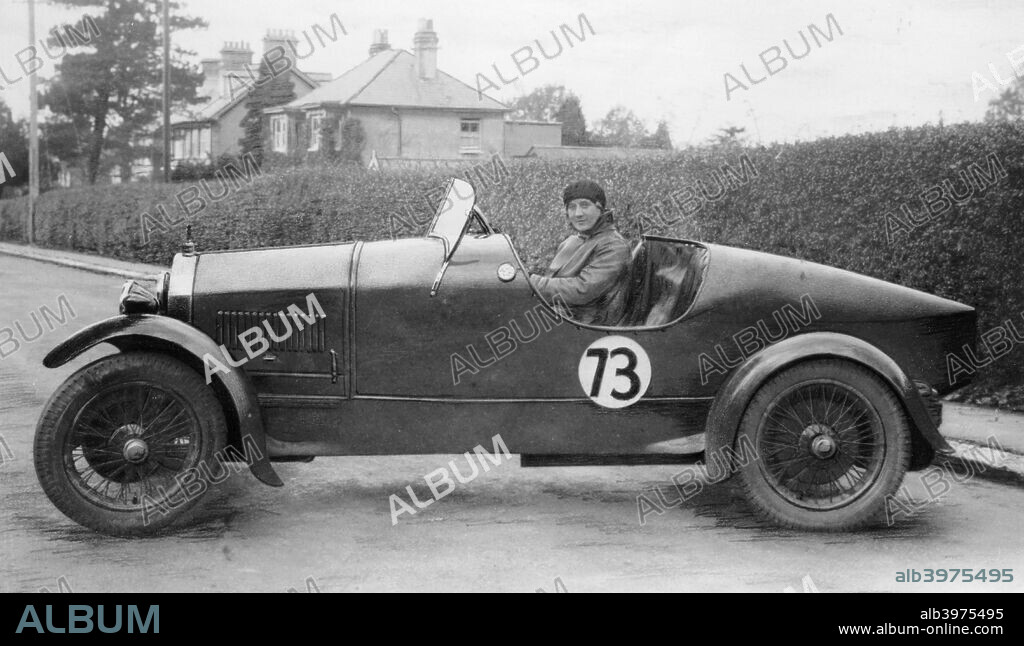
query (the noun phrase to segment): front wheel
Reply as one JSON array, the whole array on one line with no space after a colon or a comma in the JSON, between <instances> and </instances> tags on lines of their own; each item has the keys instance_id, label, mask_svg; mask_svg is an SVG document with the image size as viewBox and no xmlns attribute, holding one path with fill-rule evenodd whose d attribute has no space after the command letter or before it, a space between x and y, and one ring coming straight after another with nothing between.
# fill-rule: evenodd
<instances>
[{"instance_id":1,"label":"front wheel","mask_svg":"<svg viewBox=\"0 0 1024 646\"><path fill-rule=\"evenodd\" d=\"M903 408L886 384L866 368L840 360L813 360L787 369L768 380L756 393L742 420L737 440L755 447L757 458L740 466L741 481L750 501L774 522L788 527L824 531L843 531L872 524L883 514L887 497L896 493L910 462L911 438Z\"/></svg>"},{"instance_id":2,"label":"front wheel","mask_svg":"<svg viewBox=\"0 0 1024 646\"><path fill-rule=\"evenodd\" d=\"M207 488L208 474L223 467L215 458L226 442L226 426L221 405L198 373L173 357L156 353L132 352L104 357L74 373L49 400L37 426L34 447L36 473L43 489L55 506L72 520L105 534L124 536L152 533L169 525L195 506Z\"/></svg>"}]
</instances>

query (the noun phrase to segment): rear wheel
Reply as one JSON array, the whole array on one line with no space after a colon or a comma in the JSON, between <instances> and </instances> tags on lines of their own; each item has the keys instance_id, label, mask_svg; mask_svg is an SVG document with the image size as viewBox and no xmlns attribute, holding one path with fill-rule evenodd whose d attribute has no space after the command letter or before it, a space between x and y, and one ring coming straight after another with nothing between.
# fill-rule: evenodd
<instances>
[{"instance_id":1,"label":"rear wheel","mask_svg":"<svg viewBox=\"0 0 1024 646\"><path fill-rule=\"evenodd\" d=\"M48 498L68 517L99 532L114 535L150 534L174 522L197 504L208 487L209 475L224 468L215 459L225 442L226 426L220 404L197 372L171 356L152 353L132 352L105 357L79 370L66 381L46 405L36 431L34 452L37 476Z\"/></svg>"},{"instance_id":2,"label":"rear wheel","mask_svg":"<svg viewBox=\"0 0 1024 646\"><path fill-rule=\"evenodd\" d=\"M871 524L884 512L886 498L896 492L907 469L911 454L911 438L902 406L886 384L865 368L840 360L814 360L791 367L767 381L755 395L742 420L737 440L755 446L757 459L740 466L741 481L750 501L775 523L796 528L838 532Z\"/></svg>"}]
</instances>

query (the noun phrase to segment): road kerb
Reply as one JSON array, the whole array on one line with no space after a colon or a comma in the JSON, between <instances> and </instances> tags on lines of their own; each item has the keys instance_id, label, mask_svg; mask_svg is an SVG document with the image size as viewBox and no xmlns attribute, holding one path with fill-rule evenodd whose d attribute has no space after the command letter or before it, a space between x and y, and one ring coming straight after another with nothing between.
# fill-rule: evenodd
<instances>
[{"instance_id":1,"label":"road kerb","mask_svg":"<svg viewBox=\"0 0 1024 646\"><path fill-rule=\"evenodd\" d=\"M93 262L73 259L44 252L37 252L31 248L17 248L10 245L2 245L0 249L0 254L4 254L57 265L78 269L95 273L143 281L153 281L155 272L143 272L102 264L102 259L98 262Z\"/></svg>"},{"instance_id":2,"label":"road kerb","mask_svg":"<svg viewBox=\"0 0 1024 646\"><path fill-rule=\"evenodd\" d=\"M1018 454L1000 450L991 446L968 441L946 438L955 451L953 455L939 459L948 461L961 467L965 470L985 479L1019 485L1024 485L1024 456Z\"/></svg>"}]
</instances>

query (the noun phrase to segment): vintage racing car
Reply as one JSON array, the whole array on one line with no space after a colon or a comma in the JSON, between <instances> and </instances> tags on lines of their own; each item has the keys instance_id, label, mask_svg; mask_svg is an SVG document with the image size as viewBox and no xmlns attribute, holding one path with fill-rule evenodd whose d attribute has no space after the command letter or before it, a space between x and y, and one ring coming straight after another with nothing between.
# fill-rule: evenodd
<instances>
[{"instance_id":1,"label":"vintage racing car","mask_svg":"<svg viewBox=\"0 0 1024 646\"><path fill-rule=\"evenodd\" d=\"M976 314L971 307L891 283L808 262L714 244L645 235L633 251L627 312L616 327L595 327L574 322L566 304L547 303L534 291L511 239L493 229L476 205L472 185L453 179L426 236L420 238L205 253L181 252L151 290L130 281L121 294L121 314L85 328L48 353L43 364L53 369L100 343L119 350L79 369L49 398L35 436L35 467L44 492L66 516L100 532L123 536L152 533L180 519L224 473L231 460L246 462L254 477L271 486L283 485L272 463L332 455L459 454L499 437L524 466L691 463L700 460L738 474L752 506L780 525L833 532L874 523L909 469L921 469L950 448L939 433L937 397L951 390L946 355L975 344Z\"/></svg>"}]
</instances>

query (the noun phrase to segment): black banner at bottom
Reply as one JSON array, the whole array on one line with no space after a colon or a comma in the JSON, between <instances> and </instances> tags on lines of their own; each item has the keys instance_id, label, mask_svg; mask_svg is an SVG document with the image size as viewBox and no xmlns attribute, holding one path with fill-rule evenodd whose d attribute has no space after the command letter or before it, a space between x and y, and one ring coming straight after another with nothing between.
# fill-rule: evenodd
<instances>
[{"instance_id":1,"label":"black banner at bottom","mask_svg":"<svg viewBox=\"0 0 1024 646\"><path fill-rule=\"evenodd\" d=\"M506 601L491 595L474 595L456 602L437 596L424 597L411 603L372 597L364 600L373 607L363 611L358 600L350 597L342 601L330 594L241 594L219 595L154 594L13 594L0 597L0 629L5 645L44 639L75 640L79 634L107 640L127 637L138 643L170 639L209 638L256 639L294 638L300 634L330 634L355 638L358 630L385 625L390 635L405 628L418 632L450 622L453 629L472 617L486 626L496 621L504 630L539 632L547 639L563 633L576 639L591 630L606 638L606 630L619 624L640 639L649 626L673 618L687 641L747 638L828 638L839 642L896 637L975 639L987 641L1020 640L1020 597L1006 593L980 594L797 594L770 595L705 594L646 596L632 598L588 596L579 611L565 594L558 600L534 596L538 603L528 610L533 618L524 618Z\"/></svg>"}]
</instances>

